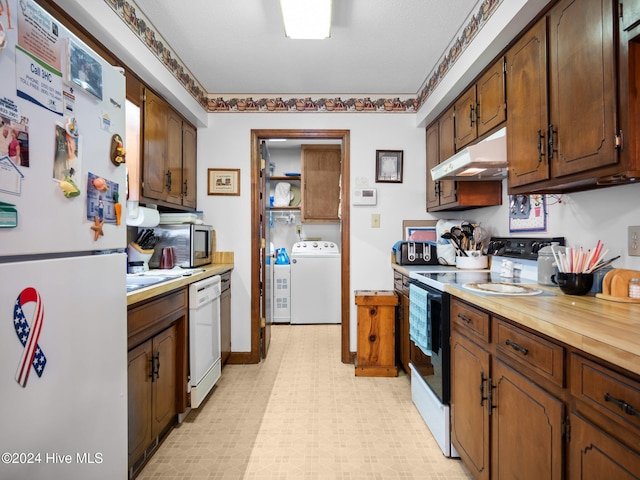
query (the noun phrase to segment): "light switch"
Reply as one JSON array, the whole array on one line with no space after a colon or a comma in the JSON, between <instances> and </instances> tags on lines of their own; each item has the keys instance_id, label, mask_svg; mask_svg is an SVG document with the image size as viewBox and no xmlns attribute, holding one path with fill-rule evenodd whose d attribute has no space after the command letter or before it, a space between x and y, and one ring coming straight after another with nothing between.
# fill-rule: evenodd
<instances>
[{"instance_id":1,"label":"light switch","mask_svg":"<svg viewBox=\"0 0 640 480\"><path fill-rule=\"evenodd\" d=\"M374 228L380 228L380 214L377 214L373 213L371 217L371 227Z\"/></svg>"}]
</instances>

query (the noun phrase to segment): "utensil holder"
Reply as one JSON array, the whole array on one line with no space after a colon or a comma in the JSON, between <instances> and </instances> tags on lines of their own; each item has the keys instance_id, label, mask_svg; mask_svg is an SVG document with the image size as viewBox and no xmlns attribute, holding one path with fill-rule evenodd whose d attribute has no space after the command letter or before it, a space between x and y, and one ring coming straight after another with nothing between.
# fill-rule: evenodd
<instances>
[{"instance_id":1,"label":"utensil holder","mask_svg":"<svg viewBox=\"0 0 640 480\"><path fill-rule=\"evenodd\" d=\"M477 269L479 270L488 268L488 257L485 255L473 256L469 255L473 252L468 252L468 257L460 256L456 256L456 267L460 269Z\"/></svg>"},{"instance_id":2,"label":"utensil holder","mask_svg":"<svg viewBox=\"0 0 640 480\"><path fill-rule=\"evenodd\" d=\"M149 270L148 262L154 253L154 249L150 249L146 250L140 248L140 246L134 242L132 242L127 246L128 262L142 261L144 272Z\"/></svg>"}]
</instances>

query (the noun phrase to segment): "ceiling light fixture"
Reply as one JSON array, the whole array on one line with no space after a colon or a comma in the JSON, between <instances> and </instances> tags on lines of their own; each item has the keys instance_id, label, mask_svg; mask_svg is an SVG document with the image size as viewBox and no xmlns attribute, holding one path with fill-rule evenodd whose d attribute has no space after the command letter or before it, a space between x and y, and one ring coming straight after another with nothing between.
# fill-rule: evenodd
<instances>
[{"instance_id":1,"label":"ceiling light fixture","mask_svg":"<svg viewBox=\"0 0 640 480\"><path fill-rule=\"evenodd\" d=\"M330 37L331 31L332 0L280 0L281 9L286 36L292 39L322 39Z\"/></svg>"}]
</instances>

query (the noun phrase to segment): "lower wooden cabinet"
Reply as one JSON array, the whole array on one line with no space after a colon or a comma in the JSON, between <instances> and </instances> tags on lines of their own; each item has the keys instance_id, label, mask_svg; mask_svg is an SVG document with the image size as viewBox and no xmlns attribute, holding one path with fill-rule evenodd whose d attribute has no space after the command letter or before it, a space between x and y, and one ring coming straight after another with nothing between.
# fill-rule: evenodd
<instances>
[{"instance_id":1,"label":"lower wooden cabinet","mask_svg":"<svg viewBox=\"0 0 640 480\"><path fill-rule=\"evenodd\" d=\"M220 300L220 331L221 353L221 361L222 365L226 364L231 352L231 271L223 274L221 279L222 289Z\"/></svg>"},{"instance_id":2,"label":"lower wooden cabinet","mask_svg":"<svg viewBox=\"0 0 640 480\"><path fill-rule=\"evenodd\" d=\"M501 479L591 479L640 479L640 377L624 370L610 366L582 352L519 326L517 322L501 318L454 297L451 301L452 334L451 339L452 382L451 387L451 441L476 480Z\"/></svg>"},{"instance_id":3,"label":"lower wooden cabinet","mask_svg":"<svg viewBox=\"0 0 640 480\"><path fill-rule=\"evenodd\" d=\"M455 331L451 335L451 359L452 363L451 404L451 440L464 462L476 479L481 480L489 480L490 468L490 419L488 406L490 355L488 351Z\"/></svg>"},{"instance_id":4,"label":"lower wooden cabinet","mask_svg":"<svg viewBox=\"0 0 640 480\"><path fill-rule=\"evenodd\" d=\"M409 277L397 271L394 271L394 289L399 300L399 303L396 309L396 364L404 370L407 375L411 376L411 371L409 367L410 357L409 314Z\"/></svg>"},{"instance_id":5,"label":"lower wooden cabinet","mask_svg":"<svg viewBox=\"0 0 640 480\"><path fill-rule=\"evenodd\" d=\"M188 297L186 288L181 288L165 295L146 300L128 308L128 444L129 478L134 478L153 453L159 442L170 430L177 421L178 414L184 413L187 409L187 339Z\"/></svg>"},{"instance_id":6,"label":"lower wooden cabinet","mask_svg":"<svg viewBox=\"0 0 640 480\"><path fill-rule=\"evenodd\" d=\"M496 347L496 334L500 333L500 344L517 345L514 339L527 338L529 348L534 349L536 336L529 334L520 333L518 327L511 325L508 335L502 329L504 321L494 319L492 323L488 322L488 314L454 298L451 303L452 312L456 312L451 339L452 374L451 427L452 442L462 459L477 479L561 480L563 476L564 403L516 368L519 364L508 365L505 361L511 362L511 357L503 355ZM485 325L481 330L491 335L487 337L478 335L477 325ZM540 354L531 361L535 366ZM473 319L484 320L474 323ZM495 331L489 332L489 325Z\"/></svg>"},{"instance_id":7,"label":"lower wooden cabinet","mask_svg":"<svg viewBox=\"0 0 640 480\"><path fill-rule=\"evenodd\" d=\"M492 478L507 479L538 479L559 480L563 479L563 432L564 406L563 402L527 378L498 359L494 361L492 375L489 388L494 391L487 409L491 409L492 457L491 466Z\"/></svg>"},{"instance_id":8,"label":"lower wooden cabinet","mask_svg":"<svg viewBox=\"0 0 640 480\"><path fill-rule=\"evenodd\" d=\"M640 478L640 455L619 441L576 413L572 412L570 417L571 429L571 441L569 447L569 480L599 480L604 479L631 480Z\"/></svg>"},{"instance_id":9,"label":"lower wooden cabinet","mask_svg":"<svg viewBox=\"0 0 640 480\"><path fill-rule=\"evenodd\" d=\"M129 456L130 464L142 455L154 438L158 437L171 422L176 414L176 366L177 343L176 327L172 326L128 352L128 422Z\"/></svg>"}]
</instances>

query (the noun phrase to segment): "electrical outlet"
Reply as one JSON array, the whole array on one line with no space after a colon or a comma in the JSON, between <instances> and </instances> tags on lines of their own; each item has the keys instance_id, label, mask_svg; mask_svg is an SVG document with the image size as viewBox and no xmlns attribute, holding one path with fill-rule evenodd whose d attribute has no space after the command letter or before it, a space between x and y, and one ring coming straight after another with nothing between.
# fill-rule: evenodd
<instances>
[{"instance_id":1,"label":"electrical outlet","mask_svg":"<svg viewBox=\"0 0 640 480\"><path fill-rule=\"evenodd\" d=\"M374 228L380 228L380 214L372 214L371 219L371 227Z\"/></svg>"},{"instance_id":2,"label":"electrical outlet","mask_svg":"<svg viewBox=\"0 0 640 480\"><path fill-rule=\"evenodd\" d=\"M302 230L302 225L296 225L296 232L298 235L301 234Z\"/></svg>"},{"instance_id":3,"label":"electrical outlet","mask_svg":"<svg viewBox=\"0 0 640 480\"><path fill-rule=\"evenodd\" d=\"M640 226L628 226L628 254L631 256L640 256Z\"/></svg>"}]
</instances>

